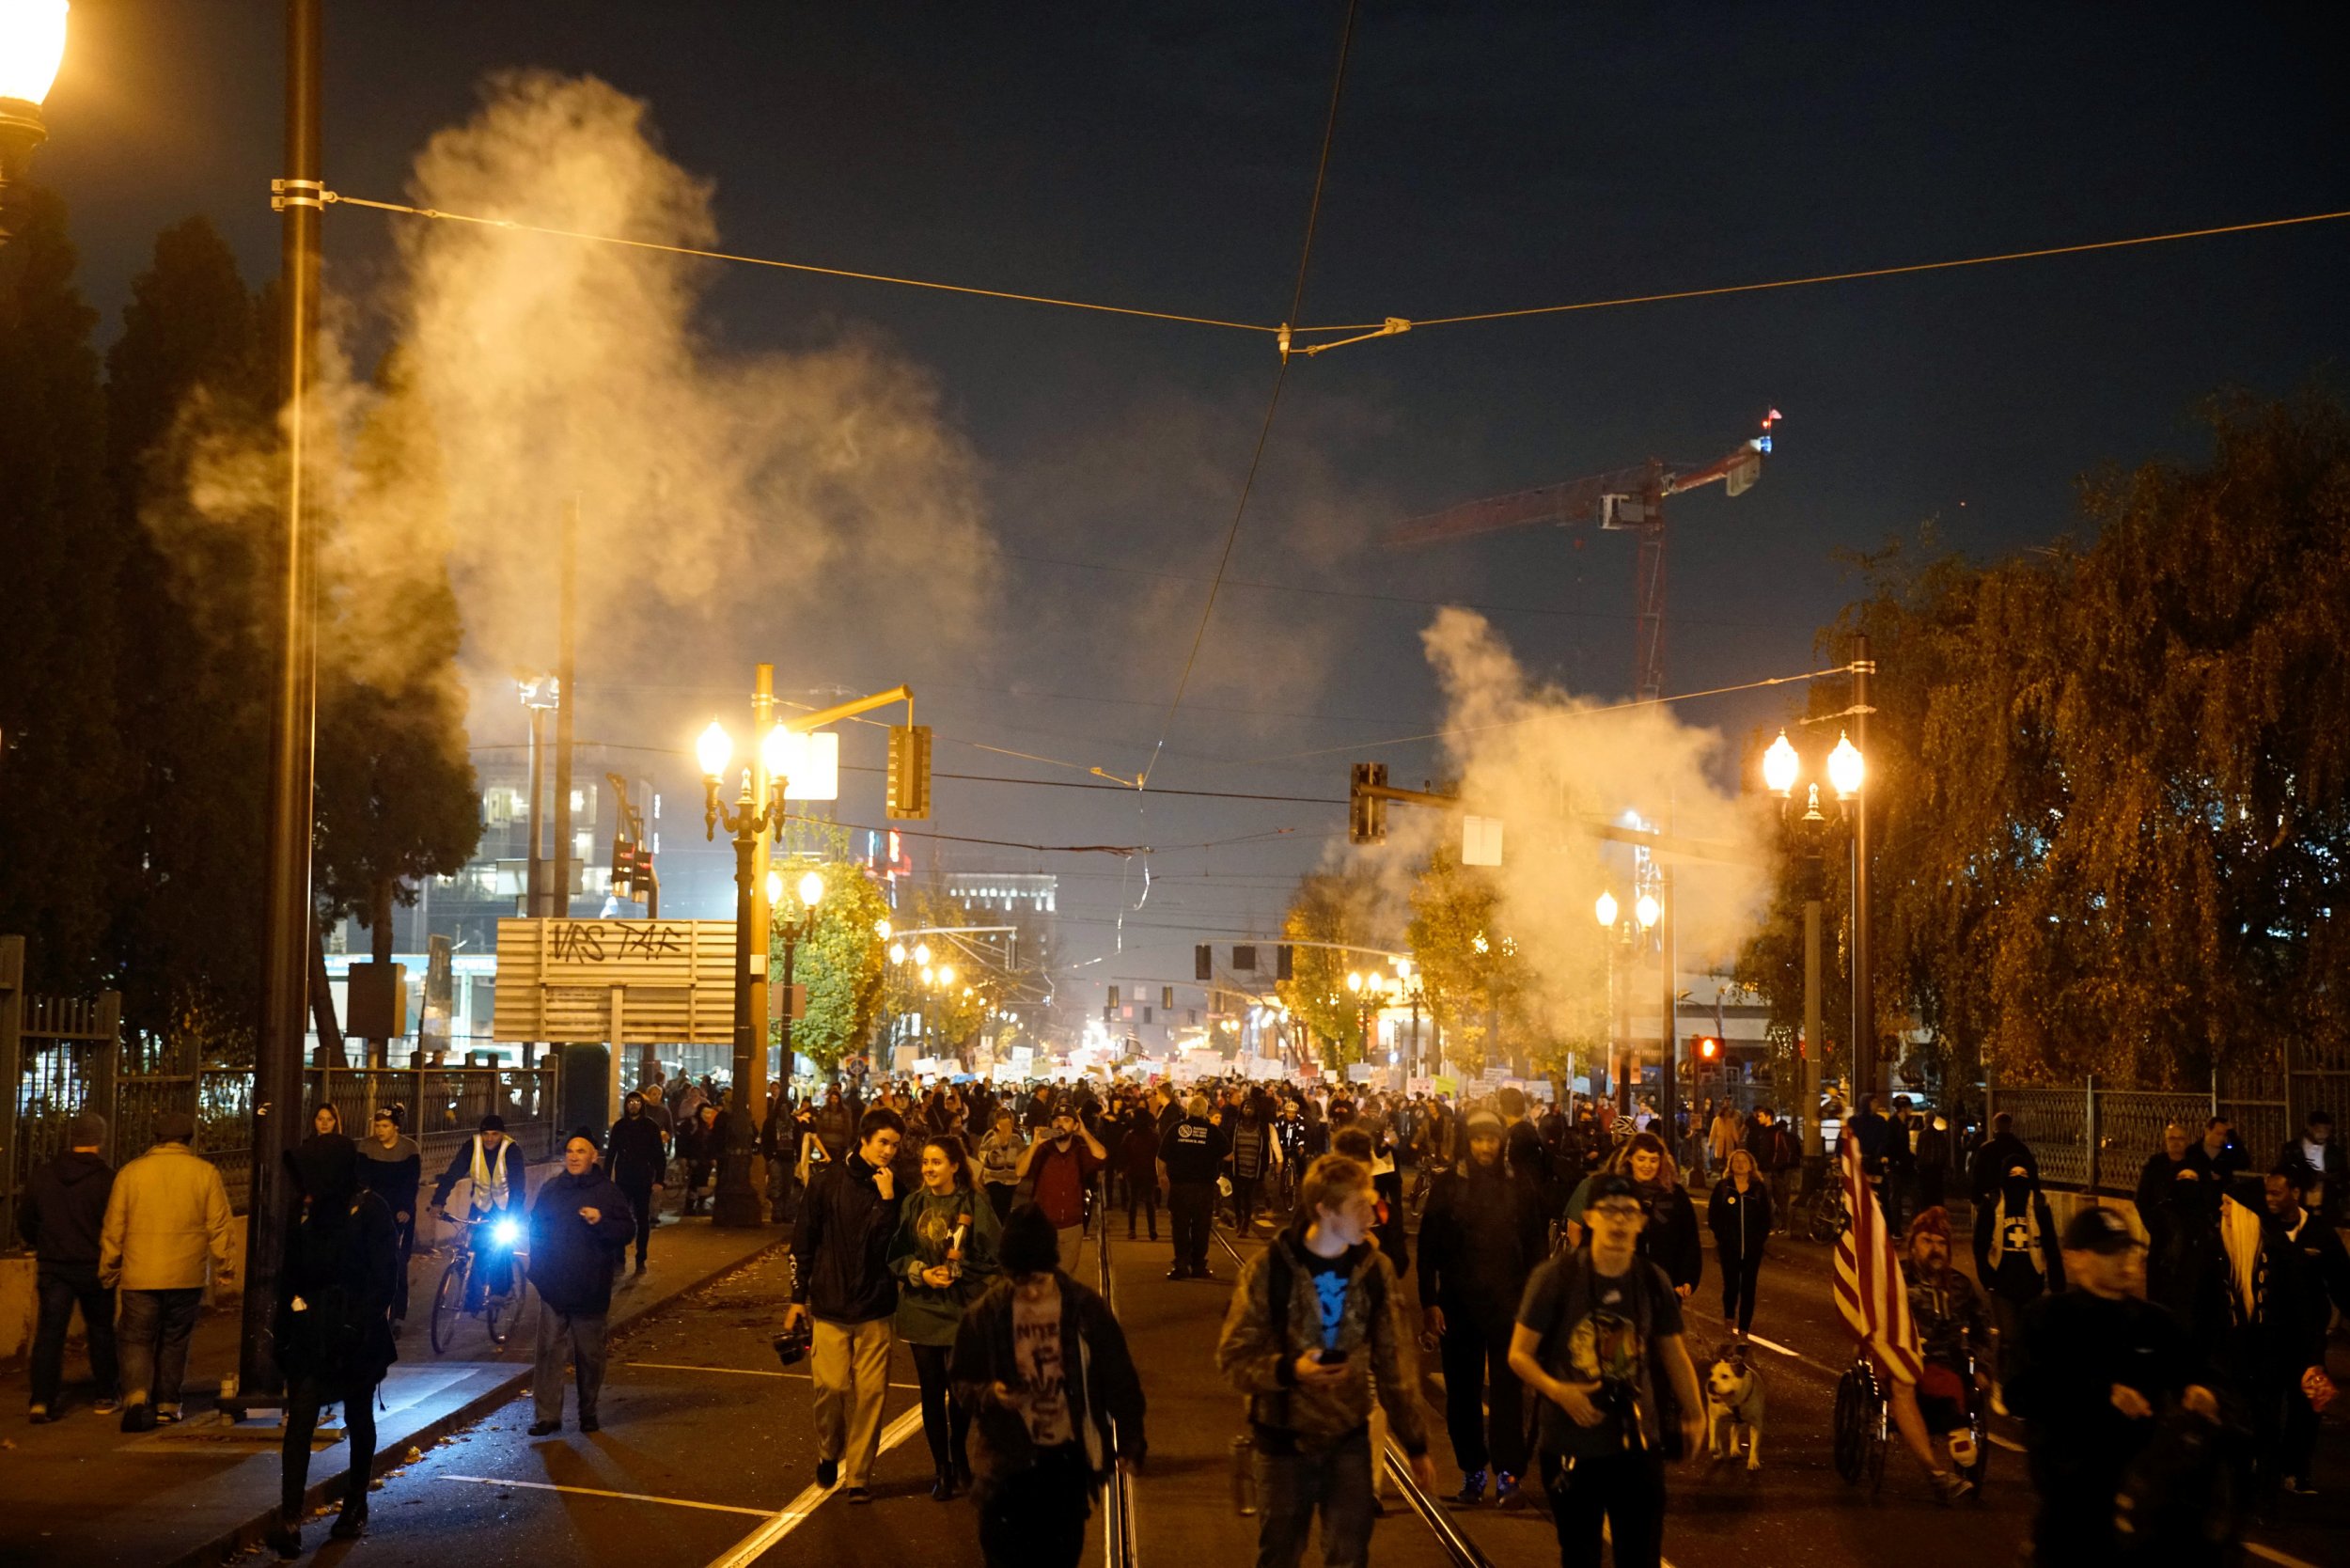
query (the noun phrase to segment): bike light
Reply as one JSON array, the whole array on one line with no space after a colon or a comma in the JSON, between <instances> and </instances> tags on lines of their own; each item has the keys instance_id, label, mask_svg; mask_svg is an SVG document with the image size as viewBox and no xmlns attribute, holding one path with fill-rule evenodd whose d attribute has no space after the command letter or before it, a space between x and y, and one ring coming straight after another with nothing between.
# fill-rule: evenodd
<instances>
[{"instance_id":1,"label":"bike light","mask_svg":"<svg viewBox=\"0 0 2350 1568\"><path fill-rule=\"evenodd\" d=\"M493 1239L501 1246L512 1247L522 1239L523 1230L516 1220L505 1219L497 1222L493 1231Z\"/></svg>"}]
</instances>

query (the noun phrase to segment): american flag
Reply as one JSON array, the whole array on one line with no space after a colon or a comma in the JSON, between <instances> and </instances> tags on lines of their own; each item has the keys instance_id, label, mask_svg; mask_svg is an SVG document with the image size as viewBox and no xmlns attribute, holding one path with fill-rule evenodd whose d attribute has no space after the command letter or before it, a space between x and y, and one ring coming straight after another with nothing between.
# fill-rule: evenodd
<instances>
[{"instance_id":1,"label":"american flag","mask_svg":"<svg viewBox=\"0 0 2350 1568\"><path fill-rule=\"evenodd\" d=\"M1836 1297L1840 1311L1856 1335L1899 1381L1915 1385L1921 1372L1921 1356L1899 1260L1879 1202L1863 1171L1857 1139L1846 1136L1840 1154L1841 1175L1851 1222L1836 1247Z\"/></svg>"}]
</instances>

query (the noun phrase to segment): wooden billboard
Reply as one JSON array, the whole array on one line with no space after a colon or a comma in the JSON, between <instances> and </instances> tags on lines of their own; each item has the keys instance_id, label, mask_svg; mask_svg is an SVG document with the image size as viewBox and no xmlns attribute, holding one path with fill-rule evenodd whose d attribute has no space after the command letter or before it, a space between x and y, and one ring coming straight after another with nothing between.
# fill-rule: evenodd
<instances>
[{"instance_id":1,"label":"wooden billboard","mask_svg":"<svg viewBox=\"0 0 2350 1568\"><path fill-rule=\"evenodd\" d=\"M498 921L494 1033L504 1042L606 1042L612 1043L729 1043L733 1037L735 922L650 919L513 919Z\"/></svg>"}]
</instances>

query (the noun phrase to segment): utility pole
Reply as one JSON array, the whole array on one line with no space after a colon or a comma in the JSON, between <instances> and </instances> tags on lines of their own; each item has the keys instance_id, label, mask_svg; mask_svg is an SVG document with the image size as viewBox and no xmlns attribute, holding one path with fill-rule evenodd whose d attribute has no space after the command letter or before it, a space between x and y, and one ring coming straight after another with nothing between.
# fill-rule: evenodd
<instances>
[{"instance_id":1,"label":"utility pole","mask_svg":"<svg viewBox=\"0 0 2350 1568\"><path fill-rule=\"evenodd\" d=\"M1876 1093L1875 1037L1870 933L1868 781L1864 765L1861 785L1853 799L1851 945L1852 1055L1854 1066L1853 1108L1857 1109L1859 1096ZM1855 741L1864 760L1869 756L1870 675L1874 670L1868 636L1863 633L1854 637L1852 703Z\"/></svg>"},{"instance_id":2,"label":"utility pole","mask_svg":"<svg viewBox=\"0 0 2350 1568\"><path fill-rule=\"evenodd\" d=\"M1807 899L1804 908L1804 1054L1801 1068L1803 1100L1800 1111L1805 1156L1810 1161L1824 1156L1825 1152L1820 1116L1821 1094L1825 1043L1823 1029L1821 988L1823 902L1816 895ZM1816 870L1810 893L1818 894Z\"/></svg>"},{"instance_id":3,"label":"utility pole","mask_svg":"<svg viewBox=\"0 0 2350 1568\"><path fill-rule=\"evenodd\" d=\"M528 785L529 800L526 814L528 843L526 864L525 917L535 920L546 914L545 868L542 856L543 840L544 761L545 739L542 709L534 701L529 709Z\"/></svg>"},{"instance_id":4,"label":"utility pole","mask_svg":"<svg viewBox=\"0 0 2350 1568\"><path fill-rule=\"evenodd\" d=\"M1661 1052L1663 1084L1658 1109L1665 1124L1667 1145L1677 1150L1678 1063L1675 920L1676 913L1671 868L1660 865L1658 897L1661 911L1659 948L1661 977Z\"/></svg>"},{"instance_id":5,"label":"utility pole","mask_svg":"<svg viewBox=\"0 0 2350 1568\"><path fill-rule=\"evenodd\" d=\"M313 926L311 847L315 817L316 621L315 543L307 510L306 404L312 391L314 346L318 321L323 196L321 111L321 0L287 0L284 174L272 203L282 213L281 265L285 353L282 383L286 458L274 573L276 619L269 756L269 807L259 1029L257 1042L246 1261L238 1391L239 1408L281 1398L285 1385L274 1336L278 1268L287 1219L286 1157L300 1137L307 961Z\"/></svg>"},{"instance_id":6,"label":"utility pole","mask_svg":"<svg viewBox=\"0 0 2350 1568\"><path fill-rule=\"evenodd\" d=\"M554 836L546 914L554 917L569 917L571 911L572 869L576 857L573 850L571 805L573 754L576 543L580 501L576 493L566 500L562 515L558 557L558 636L555 771Z\"/></svg>"}]
</instances>

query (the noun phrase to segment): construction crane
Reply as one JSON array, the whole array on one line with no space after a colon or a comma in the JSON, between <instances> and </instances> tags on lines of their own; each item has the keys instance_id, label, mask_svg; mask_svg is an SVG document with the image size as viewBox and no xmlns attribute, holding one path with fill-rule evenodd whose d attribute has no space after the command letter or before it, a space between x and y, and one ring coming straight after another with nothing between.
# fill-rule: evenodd
<instances>
[{"instance_id":1,"label":"construction crane","mask_svg":"<svg viewBox=\"0 0 2350 1568\"><path fill-rule=\"evenodd\" d=\"M1466 503L1398 525L1385 541L1392 547L1420 546L1529 525L1580 526L1595 523L1603 531L1631 531L1637 537L1634 576L1636 695L1641 700L1655 700L1664 692L1665 575L1665 499L1718 481L1735 497L1758 480L1763 457L1772 450L1772 428L1783 416L1773 408L1762 421L1762 432L1716 461L1700 466L1656 461L1568 481Z\"/></svg>"}]
</instances>

